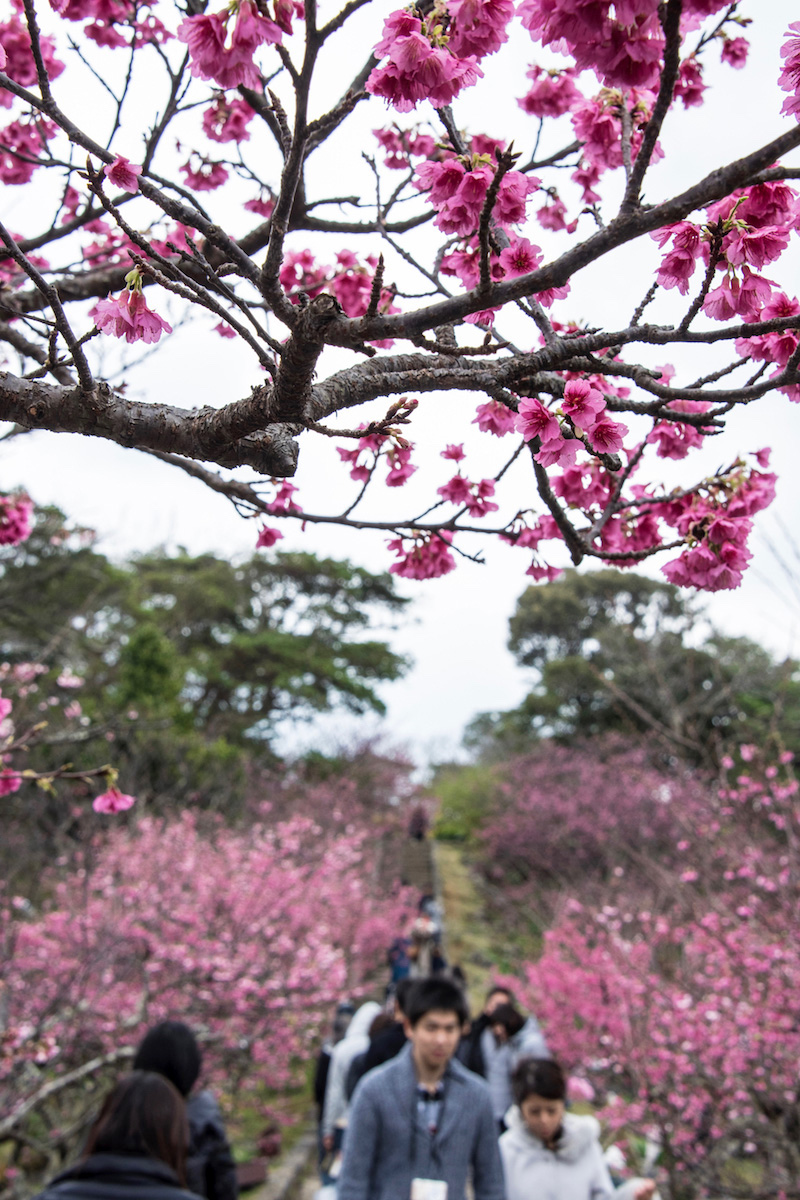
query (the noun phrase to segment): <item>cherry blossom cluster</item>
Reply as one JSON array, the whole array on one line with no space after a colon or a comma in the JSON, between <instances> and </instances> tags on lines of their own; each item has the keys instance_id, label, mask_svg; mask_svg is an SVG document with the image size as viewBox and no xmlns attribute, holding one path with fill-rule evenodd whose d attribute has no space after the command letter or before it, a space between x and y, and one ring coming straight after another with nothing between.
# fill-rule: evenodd
<instances>
[{"instance_id":1,"label":"cherry blossom cluster","mask_svg":"<svg viewBox=\"0 0 800 1200\"><path fill-rule=\"evenodd\" d=\"M781 49L781 56L785 61L779 80L779 84L783 90L792 94L784 101L782 112L789 114L800 120L800 22L793 22L789 27L787 34L791 34Z\"/></svg>"},{"instance_id":2,"label":"cherry blossom cluster","mask_svg":"<svg viewBox=\"0 0 800 1200\"><path fill-rule=\"evenodd\" d=\"M398 111L407 113L425 99L437 107L448 105L466 87L472 86L484 74L478 64L481 59L496 52L507 39L507 26L514 13L513 0L439 0L425 18L414 15L414 10L399 10L391 14L385 22L382 40L375 46L375 56L388 61L371 72L366 85L370 93L382 97Z\"/></svg>"},{"instance_id":3,"label":"cherry blossom cluster","mask_svg":"<svg viewBox=\"0 0 800 1200\"><path fill-rule=\"evenodd\" d=\"M609 87L656 89L658 85L664 50L664 35L658 13L658 0L562 0L521 0L517 13L533 39L570 55L579 71L590 69ZM685 0L683 7L683 27L686 32L697 27L700 21L727 8L727 0ZM734 59L740 51L728 51Z\"/></svg>"},{"instance_id":4,"label":"cherry blossom cluster","mask_svg":"<svg viewBox=\"0 0 800 1200\"><path fill-rule=\"evenodd\" d=\"M336 265L332 267L319 264L310 250L286 252L280 271L280 281L290 299L299 304L302 294L311 299L326 290L334 295L347 316L353 318L363 316L368 308L375 272L378 266L378 258L370 253L361 263L354 252L347 250L339 251L336 256ZM394 291L389 288L381 288L377 311L390 313L399 311L394 302Z\"/></svg>"},{"instance_id":5,"label":"cherry blossom cluster","mask_svg":"<svg viewBox=\"0 0 800 1200\"><path fill-rule=\"evenodd\" d=\"M734 1154L776 1160L772 1115L795 1104L798 1039L792 998L800 981L800 957L791 932L797 900L796 838L800 813L792 752L745 745L723 759L723 779L718 788L695 777L658 774L640 749L620 745L613 752L544 747L534 756L512 762L502 801L485 831L485 871L508 892L513 907L542 909L542 878L566 880L570 893L550 896L557 920L545 935L542 955L526 967L528 1004L543 1022L554 1053L590 1083L604 1123L623 1141L646 1134L661 1146L661 1167L669 1176L670 1192L693 1199L715 1194L713 1173ZM531 883L520 883L518 866L530 853ZM622 763L631 786L620 793L615 765ZM636 820L624 818L628 802L637 808ZM769 1182L780 1193L780 1166ZM725 1141L731 1128L738 1132L736 1144Z\"/></svg>"},{"instance_id":6,"label":"cherry blossom cluster","mask_svg":"<svg viewBox=\"0 0 800 1200\"><path fill-rule=\"evenodd\" d=\"M342 462L348 464L350 478L363 484L370 480L381 457L385 457L388 469L385 479L386 486L395 488L403 486L417 469L410 461L414 445L396 433L365 433L352 448L337 447L337 452ZM403 397L397 410L399 416L412 412L418 402Z\"/></svg>"},{"instance_id":7,"label":"cherry blossom cluster","mask_svg":"<svg viewBox=\"0 0 800 1200\"><path fill-rule=\"evenodd\" d=\"M284 33L291 33L292 21L298 10L294 0L274 0L274 19L264 15L252 0L235 0L227 8L211 14L201 14L187 17L178 27L177 38L188 46L191 60L191 73L200 79L213 81L224 90L242 86L259 87L260 74L253 60L254 53L263 45L280 44Z\"/></svg>"},{"instance_id":8,"label":"cherry blossom cluster","mask_svg":"<svg viewBox=\"0 0 800 1200\"><path fill-rule=\"evenodd\" d=\"M786 182L768 182L737 192L707 209L707 223L702 227L686 221L664 228L652 235L660 246L671 245L657 272L657 280L662 287L686 294L699 262L722 278L717 286L708 288L703 299L703 309L711 319L722 321L738 316L745 320L768 320L797 313L797 300L788 297L760 272L783 255L792 233L800 229L800 196ZM797 339L791 331L764 335L752 345L746 338L736 343L739 352L774 362L779 369L786 365ZM784 389L791 399L800 399L796 387Z\"/></svg>"},{"instance_id":9,"label":"cherry blossom cluster","mask_svg":"<svg viewBox=\"0 0 800 1200\"><path fill-rule=\"evenodd\" d=\"M98 301L90 311L90 315L94 317L97 328L102 332L118 338L124 338L129 344L141 340L147 344L156 343L164 332L172 332L170 324L147 306L142 289L142 272L135 266L126 276L126 287L116 298L109 295L107 299Z\"/></svg>"},{"instance_id":10,"label":"cherry blossom cluster","mask_svg":"<svg viewBox=\"0 0 800 1200\"><path fill-rule=\"evenodd\" d=\"M401 577L420 581L441 577L456 568L455 559L449 548L452 542L453 534L447 530L441 530L431 534L419 533L409 536L402 536L389 540L388 547L396 555L396 561L390 565L390 572Z\"/></svg>"},{"instance_id":11,"label":"cherry blossom cluster","mask_svg":"<svg viewBox=\"0 0 800 1200\"><path fill-rule=\"evenodd\" d=\"M578 446L585 433L592 450L601 454L613 454L622 448L623 440L628 431L627 426L612 420L607 414L605 396L585 380L574 380L566 384L560 409L566 421L562 424L551 410L547 408L536 398L520 400L516 427L526 442L538 437L541 447L533 457L544 466L570 465L575 462Z\"/></svg>"},{"instance_id":12,"label":"cherry blossom cluster","mask_svg":"<svg viewBox=\"0 0 800 1200\"><path fill-rule=\"evenodd\" d=\"M687 547L678 558L664 565L662 570L670 582L683 586L694 586L713 591L735 588L741 583L743 572L751 556L746 544L752 528L752 516L770 504L774 497L776 479L774 475L754 470L746 470L743 463L738 465L722 484L655 508L687 541ZM761 454L768 459L769 451Z\"/></svg>"},{"instance_id":13,"label":"cherry blossom cluster","mask_svg":"<svg viewBox=\"0 0 800 1200\"><path fill-rule=\"evenodd\" d=\"M5 1006L0 1045L0 1094L5 1112L15 1110L40 1084L43 1068L55 1080L104 1051L135 1043L149 1024L179 1010L192 1025L210 1035L205 1056L210 1075L229 1091L243 1074L246 1087L281 1089L294 1082L310 1054L320 1025L341 995L359 995L407 912L405 892L388 888L376 869L375 813L368 829L346 822L344 798L334 780L326 785L326 811L340 813L328 835L308 816L270 824L267 812L244 832L213 822L206 827L188 811L166 823L143 817L133 829L113 828L70 876L51 881L52 899L40 913L0 896L5 953L0 968Z\"/></svg>"},{"instance_id":14,"label":"cherry blossom cluster","mask_svg":"<svg viewBox=\"0 0 800 1200\"><path fill-rule=\"evenodd\" d=\"M0 494L0 545L16 545L24 541L29 537L32 530L32 523L33 503L26 494L18 494L4 495Z\"/></svg>"}]
</instances>

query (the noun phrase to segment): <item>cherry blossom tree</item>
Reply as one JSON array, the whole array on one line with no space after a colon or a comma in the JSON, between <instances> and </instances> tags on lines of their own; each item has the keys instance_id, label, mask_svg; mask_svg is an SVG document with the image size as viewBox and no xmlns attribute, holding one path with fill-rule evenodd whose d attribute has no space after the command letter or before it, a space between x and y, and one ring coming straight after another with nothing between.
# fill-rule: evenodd
<instances>
[{"instance_id":1,"label":"cherry blossom tree","mask_svg":"<svg viewBox=\"0 0 800 1200\"><path fill-rule=\"evenodd\" d=\"M243 1089L251 1105L263 1107L265 1088L278 1092L305 1082L305 1068L323 1023L339 998L364 994L380 974L386 948L411 911L407 893L382 870L379 831L393 825L388 811L383 822L354 823L351 796L344 780L326 787L327 831L307 815L273 822L268 802L248 828L236 831L188 812L166 823L146 816L127 829L112 819L107 835L87 842L78 868L59 880L55 871L49 880L51 897L39 912L23 897L0 892L2 963L0 978L0 1140L31 1147L53 1165L58 1154L71 1151L80 1126L96 1109L99 1087L109 1071L119 1069L150 1023L178 1013L195 1027L205 1043L205 1073L229 1102Z\"/></svg>"},{"instance_id":2,"label":"cherry blossom tree","mask_svg":"<svg viewBox=\"0 0 800 1200\"><path fill-rule=\"evenodd\" d=\"M796 1195L798 1158L797 1003L800 963L793 932L798 898L798 785L789 751L745 744L724 760L719 786L702 788L700 781L651 772L651 804L638 831L620 829L613 809L628 810L601 767L594 784L556 757L550 767L551 794L539 807L523 801L514 812L517 847L562 816L579 831L572 859L567 844L553 846L553 857L569 883L556 900L552 874L518 884L513 898L521 918L527 907L540 908L544 889L557 916L544 935L541 955L525 967L524 1000L543 1021L552 1051L590 1083L608 1130L631 1150L646 1133L660 1146L660 1162L675 1200L714 1196L771 1197ZM606 866L605 885L598 886L598 866L579 879L580 851L592 837ZM506 871L510 860L508 831L501 824L487 846L500 845ZM641 769L632 774L634 793L645 779ZM661 830L655 829L653 809L661 807ZM528 779L533 793L540 780ZM672 835L658 843L664 828Z\"/></svg>"},{"instance_id":3,"label":"cherry blossom tree","mask_svg":"<svg viewBox=\"0 0 800 1200\"><path fill-rule=\"evenodd\" d=\"M703 77L712 56L736 73L747 63L749 15L737 0L430 0L405 10L353 0L328 13L313 0L238 0L223 8L118 0L14 0L0 30L0 100L9 117L0 135L0 179L32 198L24 217L2 226L0 328L10 367L0 378L0 415L15 431L39 429L99 437L155 455L228 497L246 515L265 519L256 538L266 547L282 536L273 520L340 524L385 531L397 574L418 580L450 572L469 532L493 534L535 554L528 572L538 580L555 572L543 547L562 541L576 564L589 557L624 566L672 551L663 571L675 583L715 590L736 587L747 564L752 516L771 502L775 482L762 446L677 489L661 482L662 459L685 459L723 428L729 414L776 391L797 402L800 307L790 288L787 251L799 217L791 153L800 143L800 26L794 24L775 53L787 129L764 145L743 144L734 162L717 162L710 146L707 174L671 195L657 170L675 109L715 102L724 121L725 89L710 97ZM253 355L253 390L194 408L169 396L131 397L115 380L124 346L157 351L192 314L221 337L234 338ZM464 394L462 431L448 428L426 506L385 514L380 485L401 490L414 472L414 415L439 393ZM602 263L611 285L624 247L659 245L660 265L636 278L628 323L608 328L600 308L579 322L568 311L575 273ZM511 36L531 41L527 77L506 76L520 109L515 128L488 127L464 130L457 114L459 97L482 86L492 56L508 54ZM333 439L355 489L344 509L306 511L293 483L302 435ZM343 180L360 166L366 127L376 131L368 155L372 194L331 195L317 161L334 155ZM7 496L0 514L0 535L7 541L25 533L25 500ZM346 84L332 67L363 43L363 65ZM462 446L471 423L481 431L484 457L467 463ZM654 347L675 364L647 365ZM99 100L82 105L82 88Z\"/></svg>"}]
</instances>

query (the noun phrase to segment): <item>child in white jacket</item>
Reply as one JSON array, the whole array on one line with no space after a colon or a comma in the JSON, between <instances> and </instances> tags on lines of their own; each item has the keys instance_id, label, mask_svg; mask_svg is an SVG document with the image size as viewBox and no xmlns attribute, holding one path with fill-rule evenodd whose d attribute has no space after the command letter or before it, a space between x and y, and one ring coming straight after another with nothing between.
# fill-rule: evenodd
<instances>
[{"instance_id":1,"label":"child in white jacket","mask_svg":"<svg viewBox=\"0 0 800 1200\"><path fill-rule=\"evenodd\" d=\"M507 1200L609 1200L654 1200L656 1186L652 1180L631 1180L615 1190L604 1159L599 1139L600 1123L591 1115L577 1115L566 1110L566 1080L560 1065L552 1060L527 1058L520 1061L514 1073L512 1084L515 1103L506 1116L507 1129L499 1143L505 1176Z\"/></svg>"}]
</instances>

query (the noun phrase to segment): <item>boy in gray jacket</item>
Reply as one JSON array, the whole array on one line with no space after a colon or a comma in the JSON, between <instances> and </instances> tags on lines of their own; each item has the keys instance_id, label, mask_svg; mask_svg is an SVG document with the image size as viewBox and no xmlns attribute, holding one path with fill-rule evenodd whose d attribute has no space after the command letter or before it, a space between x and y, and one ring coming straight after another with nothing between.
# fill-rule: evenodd
<instances>
[{"instance_id":1,"label":"boy in gray jacket","mask_svg":"<svg viewBox=\"0 0 800 1200\"><path fill-rule=\"evenodd\" d=\"M467 1178L471 1177L475 1200L504 1200L504 1184L490 1097L485 1083L453 1059L468 1013L463 993L450 981L434 978L415 982L408 999L405 1020L408 1043L398 1057L368 1073L359 1083L353 1098L342 1169L338 1185L338 1200L464 1200Z\"/></svg>"}]
</instances>

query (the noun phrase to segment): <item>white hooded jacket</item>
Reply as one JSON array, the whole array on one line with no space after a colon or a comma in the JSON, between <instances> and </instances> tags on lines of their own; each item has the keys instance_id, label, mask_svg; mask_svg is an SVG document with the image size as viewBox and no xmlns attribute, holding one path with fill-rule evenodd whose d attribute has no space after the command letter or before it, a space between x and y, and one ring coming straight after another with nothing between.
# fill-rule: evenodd
<instances>
[{"instance_id":1,"label":"white hooded jacket","mask_svg":"<svg viewBox=\"0 0 800 1200\"><path fill-rule=\"evenodd\" d=\"M381 1007L377 1002L368 1001L357 1010L351 1021L344 1038L333 1047L326 1086L322 1123L323 1136L331 1135L338 1124L344 1125L348 1106L346 1091L346 1083L348 1070L353 1059L369 1047L369 1029L376 1016L381 1012Z\"/></svg>"},{"instance_id":2,"label":"white hooded jacket","mask_svg":"<svg viewBox=\"0 0 800 1200\"><path fill-rule=\"evenodd\" d=\"M514 1105L505 1117L508 1128L499 1141L505 1177L507 1200L611 1200L615 1193L599 1140L600 1125L594 1117L565 1112L562 1124L562 1134L554 1150L549 1149L529 1131L518 1108Z\"/></svg>"}]
</instances>

